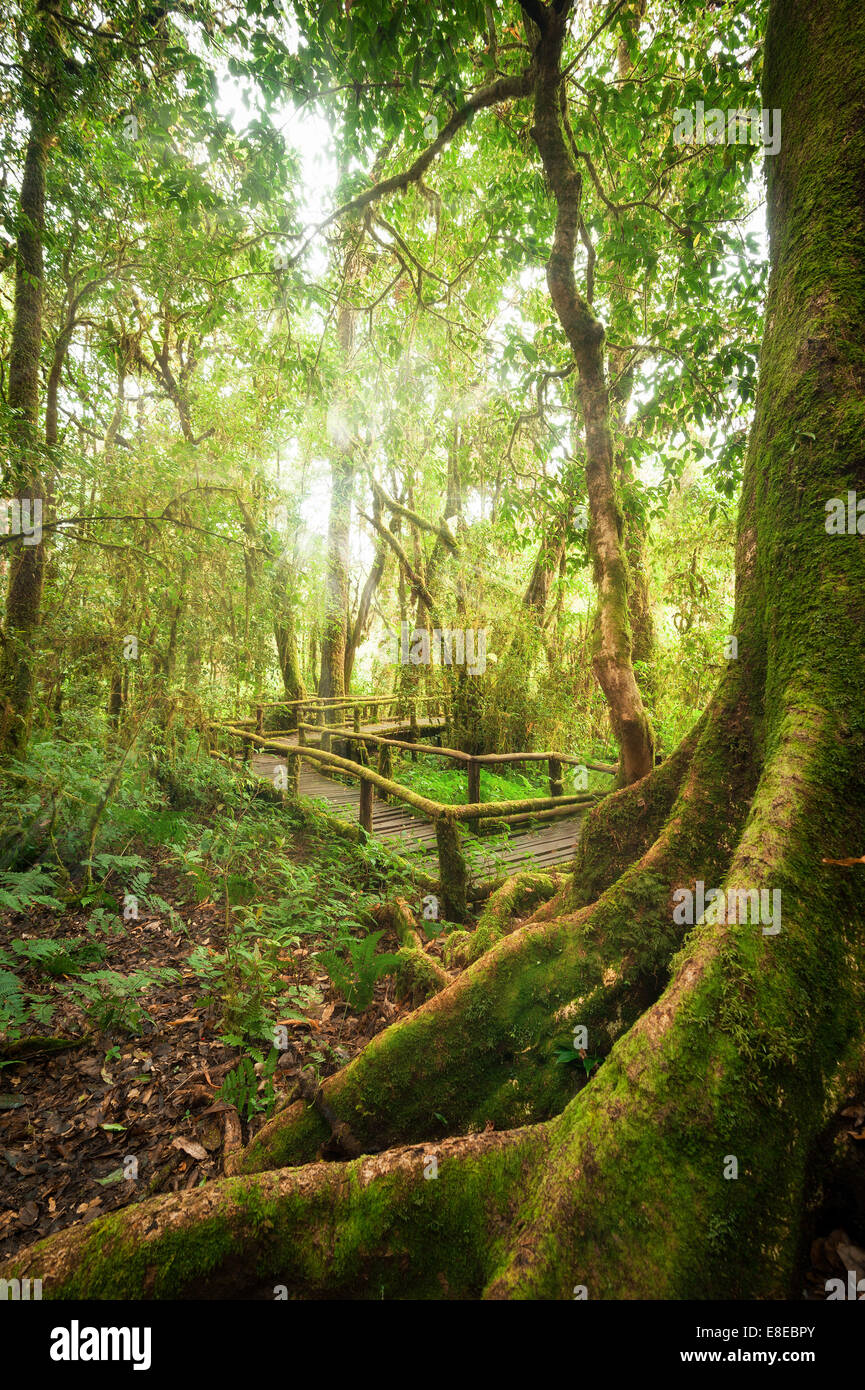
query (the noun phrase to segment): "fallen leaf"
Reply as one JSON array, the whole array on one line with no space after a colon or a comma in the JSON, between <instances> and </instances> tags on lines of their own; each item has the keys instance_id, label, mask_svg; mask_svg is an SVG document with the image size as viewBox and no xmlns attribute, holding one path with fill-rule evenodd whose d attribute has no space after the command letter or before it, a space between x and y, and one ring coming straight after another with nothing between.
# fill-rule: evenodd
<instances>
[{"instance_id":1,"label":"fallen leaf","mask_svg":"<svg viewBox=\"0 0 865 1390\"><path fill-rule=\"evenodd\" d=\"M112 1185L124 1179L124 1172L122 1168L118 1168L110 1173L106 1176L101 1178L95 1178L96 1182L101 1185Z\"/></svg>"},{"instance_id":2,"label":"fallen leaf","mask_svg":"<svg viewBox=\"0 0 865 1390\"><path fill-rule=\"evenodd\" d=\"M171 1146L183 1151L191 1157L199 1161L206 1160L208 1156L207 1152L201 1144L185 1136L177 1136L171 1142Z\"/></svg>"},{"instance_id":3,"label":"fallen leaf","mask_svg":"<svg viewBox=\"0 0 865 1390\"><path fill-rule=\"evenodd\" d=\"M225 1111L224 1124L224 1153L227 1155L241 1146L242 1134L239 1116L233 1106Z\"/></svg>"}]
</instances>

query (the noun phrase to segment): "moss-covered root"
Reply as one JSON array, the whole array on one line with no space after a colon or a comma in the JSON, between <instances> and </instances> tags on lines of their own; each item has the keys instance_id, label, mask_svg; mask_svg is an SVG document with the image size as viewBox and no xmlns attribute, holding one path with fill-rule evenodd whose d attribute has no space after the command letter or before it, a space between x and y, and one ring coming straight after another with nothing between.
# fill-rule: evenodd
<instances>
[{"instance_id":1,"label":"moss-covered root","mask_svg":"<svg viewBox=\"0 0 865 1390\"><path fill-rule=\"evenodd\" d=\"M345 1164L324 1163L247 1178L221 1180L197 1190L149 1199L109 1217L67 1229L36 1244L0 1266L0 1276L42 1278L45 1299L139 1299L259 1297L446 1298L475 1298L505 1261L505 1240L549 1139L543 1127L504 1133L489 1132L400 1149Z\"/></svg>"},{"instance_id":2,"label":"moss-covered root","mask_svg":"<svg viewBox=\"0 0 865 1390\"><path fill-rule=\"evenodd\" d=\"M669 884L662 878L637 873L615 900L553 922L518 928L427 1003L374 1038L357 1058L323 1083L320 1093L331 1115L348 1126L361 1152L371 1152L432 1135L481 1129L489 1123L502 1130L558 1114L575 1094L579 1081L573 1069L556 1064L557 1049L571 1042L575 1024L586 1026L592 1051L601 1056L656 995L663 965L682 937L671 920ZM322 1116L322 1108L298 1102L268 1121L247 1148L232 1155L225 1165L234 1173L249 1173L312 1161L330 1140L333 1127ZM635 948L642 935L647 945Z\"/></svg>"},{"instance_id":3,"label":"moss-covered root","mask_svg":"<svg viewBox=\"0 0 865 1390\"><path fill-rule=\"evenodd\" d=\"M578 1024L586 1028L591 1054L601 1057L663 989L670 959L686 930L673 916L673 891L700 878L713 885L723 881L739 828L748 813L756 775L740 671L729 675L690 758L673 806L656 841L593 905L567 911L556 894L560 912L551 920L531 920L504 937L435 997L373 1039L358 1057L322 1084L321 1099L339 1123L347 1125L362 1152L373 1152L438 1133L468 1132L491 1122L501 1130L548 1118L560 1112L574 1095L577 1081L572 1069L556 1064L556 1054ZM246 1149L230 1156L231 1171L248 1173L313 1161L332 1135L317 1108L291 1107L268 1122Z\"/></svg>"},{"instance_id":4,"label":"moss-covered root","mask_svg":"<svg viewBox=\"0 0 865 1390\"><path fill-rule=\"evenodd\" d=\"M339 1122L347 1125L363 1153L437 1134L478 1129L490 1121L500 1130L548 1118L562 1111L574 1094L577 1080L571 1068L555 1064L559 1048L570 1042L575 1025L586 1027L591 1054L601 1057L663 989L670 959L686 930L673 916L673 891L700 878L711 884L723 883L737 833L750 807L755 775L738 673L733 671L690 760L674 806L654 844L592 906L561 912L552 920L531 920L502 938L442 992L378 1036L349 1065L323 1082L322 1099ZM231 1157L232 1172L254 1172L313 1161L331 1134L318 1113L293 1106L267 1123L247 1148Z\"/></svg>"},{"instance_id":5,"label":"moss-covered root","mask_svg":"<svg viewBox=\"0 0 865 1390\"><path fill-rule=\"evenodd\" d=\"M416 1008L437 994L451 982L447 972L431 957L420 950L402 946L397 953L397 963L393 971L396 987L396 997L399 1003L408 1001L412 1008Z\"/></svg>"},{"instance_id":6,"label":"moss-covered root","mask_svg":"<svg viewBox=\"0 0 865 1390\"><path fill-rule=\"evenodd\" d=\"M474 932L456 931L449 935L444 944L445 961L450 965L465 966L477 960L514 926L513 919L525 914L539 903L551 899L560 889L564 880L560 875L525 872L513 875L491 896L482 911Z\"/></svg>"},{"instance_id":7,"label":"moss-covered root","mask_svg":"<svg viewBox=\"0 0 865 1390\"><path fill-rule=\"evenodd\" d=\"M626 868L642 856L657 837L672 808L689 768L706 723L705 714L673 753L647 777L610 795L592 809L585 821L576 849L573 876L566 890L566 905L574 908L596 901ZM555 900L548 905L553 912L557 906Z\"/></svg>"},{"instance_id":8,"label":"moss-covered root","mask_svg":"<svg viewBox=\"0 0 865 1390\"><path fill-rule=\"evenodd\" d=\"M380 927L393 929L400 943L394 975L396 983L396 997L400 1002L408 1000L414 1009L450 984L450 977L438 962L428 955L414 915L408 903L403 898L397 897L374 908L372 915Z\"/></svg>"}]
</instances>

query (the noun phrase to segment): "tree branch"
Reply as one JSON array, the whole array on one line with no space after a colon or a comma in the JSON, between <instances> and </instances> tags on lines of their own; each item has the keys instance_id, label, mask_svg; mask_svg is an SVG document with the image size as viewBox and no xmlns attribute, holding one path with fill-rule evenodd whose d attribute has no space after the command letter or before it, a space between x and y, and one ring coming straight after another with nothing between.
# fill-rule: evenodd
<instances>
[{"instance_id":1,"label":"tree branch","mask_svg":"<svg viewBox=\"0 0 865 1390\"><path fill-rule=\"evenodd\" d=\"M334 222L348 215L359 212L374 203L395 193L406 191L413 184L419 182L438 154L449 145L454 137L476 112L509 100L530 95L533 85L531 70L500 79L480 89L460 108L453 114L439 135L405 171L379 182L336 209L315 227L292 258L290 264L295 266L315 236Z\"/></svg>"}]
</instances>

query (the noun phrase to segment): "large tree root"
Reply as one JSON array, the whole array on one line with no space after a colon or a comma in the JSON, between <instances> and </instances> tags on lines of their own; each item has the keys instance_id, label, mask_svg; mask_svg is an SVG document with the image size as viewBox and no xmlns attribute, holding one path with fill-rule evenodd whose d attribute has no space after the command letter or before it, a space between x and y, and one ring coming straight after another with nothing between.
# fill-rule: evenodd
<instances>
[{"instance_id":1,"label":"large tree root","mask_svg":"<svg viewBox=\"0 0 865 1390\"><path fill-rule=\"evenodd\" d=\"M2 1277L43 1277L48 1295L103 1297L218 1296L273 1282L293 1296L322 1295L525 1298L611 1297L788 1297L799 1237L798 1216L810 1147L862 1055L865 974L862 970L863 916L851 871L821 864L822 857L842 857L849 831L818 768L838 759L836 729L792 691L788 711L725 874L714 881L729 888L779 887L783 894L782 932L767 936L754 921L694 926L660 997L620 1035L596 1075L550 1122L501 1134L492 1130L355 1160L220 1182L195 1192L154 1199L104 1220L60 1233L6 1264ZM429 1066L430 1053L461 1041L479 1063L509 1019L549 1021L566 992L557 977L589 979L622 936L622 893L630 916L648 899L661 862L669 872L679 838L695 848L693 818L707 811L690 776L658 842L594 908L580 910L570 921L523 927L409 1020L376 1039L328 1095L334 1113L348 1113L362 1141L389 1125L417 1125L435 1096L446 1094L450 1068L459 1074L449 1099L455 1107L472 1074L452 1051L446 1067ZM292 1123L279 1116L257 1159L323 1140L321 1114L303 1106ZM506 1054L487 1067L480 1113L515 1088L491 1083L519 1069L520 1048L509 1040ZM402 1105L411 1065L426 1072L423 1103ZM609 1009L617 981L599 979L595 993ZM527 1003L519 984L527 970L539 997ZM592 990L579 1000L579 1021L591 1016ZM646 923L637 923L630 938L632 963ZM597 963L591 955L599 937L605 940ZM498 1018L481 1015L484 1001Z\"/></svg>"},{"instance_id":2,"label":"large tree root","mask_svg":"<svg viewBox=\"0 0 865 1390\"><path fill-rule=\"evenodd\" d=\"M492 1132L399 1149L346 1164L325 1163L248 1178L221 1180L190 1192L151 1198L96 1222L68 1228L5 1262L3 1277L42 1278L43 1297L73 1299L221 1298L242 1295L273 1297L311 1296L477 1298L496 1270L504 1268L507 1234L549 1139L542 1127L502 1134Z\"/></svg>"},{"instance_id":3,"label":"large tree root","mask_svg":"<svg viewBox=\"0 0 865 1390\"><path fill-rule=\"evenodd\" d=\"M455 931L450 933L444 944L445 959L449 965L467 966L477 960L511 929L512 918L525 913L539 902L551 899L563 887L564 875L523 872L510 876L490 897L481 913L474 931Z\"/></svg>"}]
</instances>

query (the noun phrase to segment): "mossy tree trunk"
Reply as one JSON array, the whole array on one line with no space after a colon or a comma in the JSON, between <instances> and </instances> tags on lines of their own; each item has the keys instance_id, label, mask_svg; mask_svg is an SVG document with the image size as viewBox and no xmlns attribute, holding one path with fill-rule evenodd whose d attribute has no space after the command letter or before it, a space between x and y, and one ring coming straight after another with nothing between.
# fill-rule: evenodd
<instances>
[{"instance_id":1,"label":"mossy tree trunk","mask_svg":"<svg viewBox=\"0 0 865 1390\"><path fill-rule=\"evenodd\" d=\"M324 611L321 635L321 659L318 693L321 698L344 697L346 692L345 678L349 614L350 529L355 479L355 469L351 425L347 417L348 401L334 402L331 433L334 455L331 465L331 491L328 528ZM337 323L337 336L344 373L348 374L354 350L355 313L347 302L340 307ZM352 233L344 267L344 282L348 296L361 276L356 234Z\"/></svg>"},{"instance_id":2,"label":"mossy tree trunk","mask_svg":"<svg viewBox=\"0 0 865 1390\"><path fill-rule=\"evenodd\" d=\"M809 1147L855 1070L863 1065L865 915L859 869L831 863L861 853L865 798L865 658L859 614L865 565L862 538L825 532L826 502L864 485L861 441L862 343L865 338L865 143L861 138L865 84L865 13L858 0L772 0L766 41L764 106L783 110L784 144L768 169L771 275L756 414L746 466L736 551L738 655L694 731L661 768L608 799L590 815L567 886L415 1013L378 1036L349 1066L324 1082L316 1107L301 1100L270 1122L233 1164L240 1177L126 1209L116 1216L62 1232L8 1262L0 1274L43 1276L46 1295L163 1296L270 1277L296 1294L570 1299L577 1284L592 1298L773 1298L792 1294ZM677 921L677 891L698 882L729 891L781 891L780 921ZM551 1055L578 1024L587 1027L589 1051L605 1060L586 1085ZM342 1164L311 1161L341 1136L367 1156Z\"/></svg>"},{"instance_id":3,"label":"mossy tree trunk","mask_svg":"<svg viewBox=\"0 0 865 1390\"><path fill-rule=\"evenodd\" d=\"M19 203L19 222L16 239L15 301L9 368L8 399L12 464L10 490L23 510L27 506L32 524L46 500L38 429L43 302L43 250L45 185L51 128L41 112L33 116L26 152ZM0 756L20 755L26 747L31 720L37 636L45 565L45 550L41 535L35 545L23 536L12 544L0 658Z\"/></svg>"}]
</instances>

